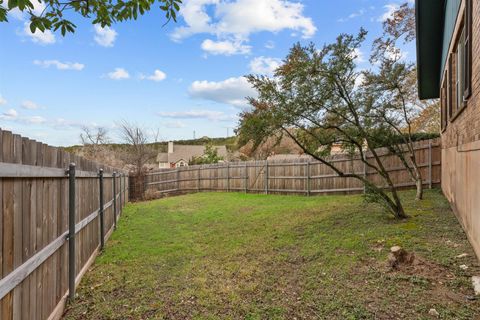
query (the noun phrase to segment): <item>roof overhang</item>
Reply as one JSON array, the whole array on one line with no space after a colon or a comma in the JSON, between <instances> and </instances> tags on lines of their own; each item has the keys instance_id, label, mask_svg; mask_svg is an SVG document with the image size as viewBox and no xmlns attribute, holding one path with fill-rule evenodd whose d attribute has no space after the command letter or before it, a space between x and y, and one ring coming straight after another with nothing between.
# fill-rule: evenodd
<instances>
[{"instance_id":1,"label":"roof overhang","mask_svg":"<svg viewBox=\"0 0 480 320\"><path fill-rule=\"evenodd\" d=\"M441 74L443 39L445 4L445 0L416 0L416 25L417 59L418 90L420 99L427 99L438 98L440 93L440 78Z\"/></svg>"}]
</instances>

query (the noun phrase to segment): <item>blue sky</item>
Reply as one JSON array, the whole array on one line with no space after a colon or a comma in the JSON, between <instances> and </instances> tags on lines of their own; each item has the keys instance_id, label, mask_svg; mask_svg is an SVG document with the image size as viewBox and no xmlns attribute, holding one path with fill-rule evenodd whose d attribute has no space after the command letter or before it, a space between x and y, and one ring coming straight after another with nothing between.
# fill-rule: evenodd
<instances>
[{"instance_id":1,"label":"blue sky","mask_svg":"<svg viewBox=\"0 0 480 320\"><path fill-rule=\"evenodd\" d=\"M319 45L333 41L340 32L355 33L363 26L369 31L368 40L358 56L359 68L369 68L368 57L372 40L381 33L381 21L402 1L388 0L306 0L302 1L272 0L185 0L178 22L161 27L165 21L162 12L156 9L137 20L114 25L109 29L102 29L79 17L71 17L78 27L75 33L63 37L58 33L32 34L25 29L25 19L17 12L10 14L10 23L0 23L0 127L43 142L58 146L78 144L82 126L102 126L108 128L113 141L119 140L116 123L126 119L152 130L159 128L162 140L192 138L194 130L197 136L224 136L236 126L238 113L247 106L243 97L255 94L242 76L251 73L268 74L280 61L295 42L307 43L311 41ZM410 46L403 50L408 59L415 59L414 49Z\"/></svg>"}]
</instances>

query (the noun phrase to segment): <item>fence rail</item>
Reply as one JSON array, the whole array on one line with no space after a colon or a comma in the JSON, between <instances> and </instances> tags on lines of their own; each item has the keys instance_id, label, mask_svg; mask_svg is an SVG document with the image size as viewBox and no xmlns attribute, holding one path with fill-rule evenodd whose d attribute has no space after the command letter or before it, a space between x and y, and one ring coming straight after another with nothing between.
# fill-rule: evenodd
<instances>
[{"instance_id":1,"label":"fence rail","mask_svg":"<svg viewBox=\"0 0 480 320\"><path fill-rule=\"evenodd\" d=\"M57 319L61 317L67 296L74 297L76 286L115 227L118 218L129 197L129 178L127 173L93 162L39 142L25 138L7 131L0 130L0 278L0 319Z\"/></svg>"},{"instance_id":2,"label":"fence rail","mask_svg":"<svg viewBox=\"0 0 480 320\"><path fill-rule=\"evenodd\" d=\"M138 190L132 190L132 197L159 197L165 194L198 191L236 191L270 193L286 193L305 194L356 193L364 191L364 184L357 179L340 177L329 166L317 161L295 161L254 161L183 167L172 169L167 169L151 172L142 177L143 181L133 181L139 178L132 178L132 183ZM415 155L425 186L431 187L440 183L441 171L441 155L439 139L415 142ZM415 185L406 169L399 158L384 149L378 149L382 161L394 182L398 187L407 188ZM342 172L360 174L378 185L382 186L382 179L377 172L367 166L358 158L350 158L344 155L337 155L330 159ZM367 156L367 161L373 164L375 160L372 155Z\"/></svg>"}]
</instances>

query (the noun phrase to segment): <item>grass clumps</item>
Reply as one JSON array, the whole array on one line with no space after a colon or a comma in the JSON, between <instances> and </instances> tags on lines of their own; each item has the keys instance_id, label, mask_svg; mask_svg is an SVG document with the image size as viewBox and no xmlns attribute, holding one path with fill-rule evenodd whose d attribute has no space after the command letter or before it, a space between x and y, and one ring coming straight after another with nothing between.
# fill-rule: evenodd
<instances>
[{"instance_id":1,"label":"grass clumps","mask_svg":"<svg viewBox=\"0 0 480 320\"><path fill-rule=\"evenodd\" d=\"M364 203L361 196L335 196L313 197L266 195L249 195L238 193L200 193L128 205L105 250L82 281L75 304L68 306L65 319L374 319L429 319L429 309L435 308L443 319L473 319L480 315L480 302L467 300L474 294L468 278L480 270L473 252L460 226L440 192L435 190L426 192L424 201L414 201L412 191L402 193L409 220L397 221L387 215L377 206ZM398 245L415 254L421 263L412 267L393 270L387 264L389 248ZM466 271L458 267L463 264L470 266ZM467 253L468 257L456 258L461 253Z\"/></svg>"}]
</instances>

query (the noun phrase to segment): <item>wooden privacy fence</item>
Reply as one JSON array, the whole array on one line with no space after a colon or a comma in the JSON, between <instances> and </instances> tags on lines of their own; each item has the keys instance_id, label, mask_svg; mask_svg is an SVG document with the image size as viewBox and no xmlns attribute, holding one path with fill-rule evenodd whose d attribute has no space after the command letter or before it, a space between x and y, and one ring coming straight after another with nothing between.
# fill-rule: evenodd
<instances>
[{"instance_id":1,"label":"wooden privacy fence","mask_svg":"<svg viewBox=\"0 0 480 320\"><path fill-rule=\"evenodd\" d=\"M354 193L363 192L364 186L362 182L357 179L340 177L330 168L321 162L295 159L288 161L258 161L223 163L211 165L192 166L161 170L148 173L140 184L136 181L135 185L143 184L142 192L146 193L148 198L158 197L170 193L176 193L200 191L236 191L287 194L287 193L311 195L316 194L345 193ZM441 154L439 138L415 143L416 158L422 175L424 184L429 187L440 183L441 171ZM406 169L398 157L389 153L384 149L379 151L383 163L388 170L395 184L399 187L410 187L415 186ZM357 158L349 158L344 155L336 155L331 158L335 165L346 173L353 172L364 176L378 185L382 184L381 177ZM374 157L367 155L367 161L374 163Z\"/></svg>"},{"instance_id":2,"label":"wooden privacy fence","mask_svg":"<svg viewBox=\"0 0 480 320\"><path fill-rule=\"evenodd\" d=\"M115 227L117 219L128 199L128 175L113 168L101 165L50 146L4 131L0 131L0 264L0 319L58 319L62 314L67 296L73 297L76 286Z\"/></svg>"}]
</instances>

